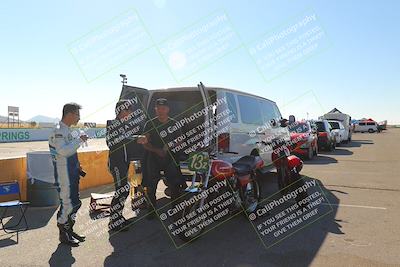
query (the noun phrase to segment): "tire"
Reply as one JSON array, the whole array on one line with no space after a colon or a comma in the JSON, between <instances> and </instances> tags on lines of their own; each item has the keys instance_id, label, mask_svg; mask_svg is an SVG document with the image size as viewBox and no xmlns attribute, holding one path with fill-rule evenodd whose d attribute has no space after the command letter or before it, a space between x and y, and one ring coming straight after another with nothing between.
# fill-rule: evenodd
<instances>
[{"instance_id":1,"label":"tire","mask_svg":"<svg viewBox=\"0 0 400 267\"><path fill-rule=\"evenodd\" d=\"M196 238L202 234L205 229L205 227L203 227L195 233L189 236L184 235L186 234L184 233L188 231L188 229L178 234L179 238L183 241L187 242L192 240ZM181 218L185 217L186 215L200 207L201 199L193 204L185 207L185 208L181 214L182 214ZM191 225L192 229L194 228L205 221L205 219L201 219L196 225Z\"/></svg>"},{"instance_id":2,"label":"tire","mask_svg":"<svg viewBox=\"0 0 400 267\"><path fill-rule=\"evenodd\" d=\"M370 133L374 133L375 131L374 130L370 128L371 129L368 129L369 134Z\"/></svg>"},{"instance_id":3,"label":"tire","mask_svg":"<svg viewBox=\"0 0 400 267\"><path fill-rule=\"evenodd\" d=\"M327 146L327 151L331 152L332 150L333 152L334 144L332 144L336 141L332 142L332 140Z\"/></svg>"},{"instance_id":4,"label":"tire","mask_svg":"<svg viewBox=\"0 0 400 267\"><path fill-rule=\"evenodd\" d=\"M293 182L292 179L288 165L288 161L286 160L281 160L281 164L278 170L278 187L281 193L284 195L288 193L289 193L289 189L287 187Z\"/></svg>"},{"instance_id":5,"label":"tire","mask_svg":"<svg viewBox=\"0 0 400 267\"><path fill-rule=\"evenodd\" d=\"M312 147L313 146L310 146L307 151L306 159L308 160L312 160L312 159L314 155L314 151Z\"/></svg>"},{"instance_id":6,"label":"tire","mask_svg":"<svg viewBox=\"0 0 400 267\"><path fill-rule=\"evenodd\" d=\"M301 175L297 173L293 173L289 171L287 179L284 179L285 182L286 180L286 184L284 183L279 183L280 179L279 178L280 178L278 173L278 185L281 193L281 195L285 195L293 191L293 187L292 190L289 188L288 187L289 185L301 179ZM296 200L298 203L302 199L306 197L307 197L307 193L303 191L301 193L297 195ZM305 183L302 181L297 183L296 184L296 188L300 187Z\"/></svg>"},{"instance_id":7,"label":"tire","mask_svg":"<svg viewBox=\"0 0 400 267\"><path fill-rule=\"evenodd\" d=\"M239 193L240 191L240 196L242 200L243 206L244 209L245 207L246 212L251 213L255 211L256 210L259 203L260 197L260 188L258 183L256 179L253 178L252 180L245 188L241 187Z\"/></svg>"}]
</instances>

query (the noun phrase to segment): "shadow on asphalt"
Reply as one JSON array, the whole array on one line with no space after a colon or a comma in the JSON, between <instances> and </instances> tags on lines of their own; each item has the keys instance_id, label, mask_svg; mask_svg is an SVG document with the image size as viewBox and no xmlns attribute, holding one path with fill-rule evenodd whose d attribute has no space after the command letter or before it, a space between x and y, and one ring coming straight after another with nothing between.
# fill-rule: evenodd
<instances>
[{"instance_id":1,"label":"shadow on asphalt","mask_svg":"<svg viewBox=\"0 0 400 267\"><path fill-rule=\"evenodd\" d=\"M311 160L306 160L302 161L306 164L315 165L321 165L337 163L338 162L335 158L320 154L319 154Z\"/></svg>"},{"instance_id":2,"label":"shadow on asphalt","mask_svg":"<svg viewBox=\"0 0 400 267\"><path fill-rule=\"evenodd\" d=\"M25 214L26 218L29 228L28 230L32 230L44 227L46 226L58 207L28 207L28 208ZM6 228L17 224L21 217L21 213L19 208L8 208L6 219L7 218L9 219L5 225ZM17 244L14 237L17 233L10 233L0 237L0 248ZM25 226L23 220L18 227L11 229L15 230L24 228ZM6 236L6 238L3 237Z\"/></svg>"},{"instance_id":3,"label":"shadow on asphalt","mask_svg":"<svg viewBox=\"0 0 400 267\"><path fill-rule=\"evenodd\" d=\"M109 241L114 250L104 261L104 266L309 266L316 256L328 233L342 234L340 221L335 220L338 205L334 205L328 214L267 249L261 242L249 219L242 214L235 216L199 238L178 249L174 245L164 228L158 219L148 220L144 218L131 225L129 231L115 234L109 236ZM262 198L264 199L278 192L276 174L270 174L262 178L261 185ZM338 204L339 199L323 186L319 180L313 178L305 177L307 181L315 180L321 187L322 191L331 204ZM159 201L166 201L165 197Z\"/></svg>"},{"instance_id":4,"label":"shadow on asphalt","mask_svg":"<svg viewBox=\"0 0 400 267\"><path fill-rule=\"evenodd\" d=\"M57 248L55 252L54 251L52 255L48 262L50 267L68 267L72 266L73 263L75 263L75 259L72 254L72 248L69 246L60 243Z\"/></svg>"},{"instance_id":5,"label":"shadow on asphalt","mask_svg":"<svg viewBox=\"0 0 400 267\"><path fill-rule=\"evenodd\" d=\"M342 145L343 146L338 147L337 146L335 150L329 152L327 151L320 151L319 153L323 155L334 155L332 156L340 155L349 156L354 154L353 152L347 149Z\"/></svg>"},{"instance_id":6,"label":"shadow on asphalt","mask_svg":"<svg viewBox=\"0 0 400 267\"><path fill-rule=\"evenodd\" d=\"M363 145L370 145L375 143L371 140L363 140L359 139L357 140L352 140L351 142L347 143L345 143L341 144L341 147L361 147Z\"/></svg>"},{"instance_id":7,"label":"shadow on asphalt","mask_svg":"<svg viewBox=\"0 0 400 267\"><path fill-rule=\"evenodd\" d=\"M0 235L0 248L9 246L16 245L18 244L16 240L16 233L10 234L6 234L8 233L2 232L5 234ZM1 229L0 231L2 231Z\"/></svg>"}]
</instances>

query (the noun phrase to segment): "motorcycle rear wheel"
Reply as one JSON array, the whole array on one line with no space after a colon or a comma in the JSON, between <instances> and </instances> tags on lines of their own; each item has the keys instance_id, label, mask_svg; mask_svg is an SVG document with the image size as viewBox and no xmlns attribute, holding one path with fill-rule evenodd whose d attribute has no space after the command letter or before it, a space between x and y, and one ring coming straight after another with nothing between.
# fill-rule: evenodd
<instances>
[{"instance_id":1,"label":"motorcycle rear wheel","mask_svg":"<svg viewBox=\"0 0 400 267\"><path fill-rule=\"evenodd\" d=\"M241 187L240 190L240 196L242 200L243 206L243 208L247 211L245 212L251 213L255 211L256 210L259 203L260 197L260 189L258 181L253 177L252 176L252 180L245 187Z\"/></svg>"}]
</instances>

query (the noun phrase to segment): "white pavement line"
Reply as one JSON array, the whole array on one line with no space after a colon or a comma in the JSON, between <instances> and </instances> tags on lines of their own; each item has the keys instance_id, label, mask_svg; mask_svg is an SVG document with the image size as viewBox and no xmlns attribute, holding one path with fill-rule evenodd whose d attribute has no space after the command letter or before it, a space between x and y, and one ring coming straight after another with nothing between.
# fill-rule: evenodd
<instances>
[{"instance_id":1,"label":"white pavement line","mask_svg":"<svg viewBox=\"0 0 400 267\"><path fill-rule=\"evenodd\" d=\"M356 205L340 204L336 204L320 203L323 205L327 205L343 207L350 207L361 208L376 209L385 210L388 208L382 207L366 206Z\"/></svg>"}]
</instances>

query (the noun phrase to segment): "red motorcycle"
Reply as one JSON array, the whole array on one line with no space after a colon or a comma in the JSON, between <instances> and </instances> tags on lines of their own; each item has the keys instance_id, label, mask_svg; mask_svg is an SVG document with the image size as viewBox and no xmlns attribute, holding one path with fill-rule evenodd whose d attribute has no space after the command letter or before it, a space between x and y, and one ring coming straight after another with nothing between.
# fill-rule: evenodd
<instances>
[{"instance_id":1,"label":"red motorcycle","mask_svg":"<svg viewBox=\"0 0 400 267\"><path fill-rule=\"evenodd\" d=\"M290 144L288 144L283 139L277 139L272 141L272 145L273 149L272 158L273 163L277 170L278 182L278 186L281 193L285 194L289 193L290 189L290 185L300 180L301 178L300 172L303 166L303 161L298 157L294 155L289 155L292 148Z\"/></svg>"},{"instance_id":2,"label":"red motorcycle","mask_svg":"<svg viewBox=\"0 0 400 267\"><path fill-rule=\"evenodd\" d=\"M207 216L203 216L213 200L229 192L232 194L228 208L230 213L238 212L242 209L249 213L254 212L258 205L260 198L260 189L258 179L261 169L264 165L264 161L258 156L244 156L232 164L226 161L217 158L212 154L208 155L205 153L198 153L196 157L204 157L198 161L198 159L192 160L189 164L189 169L193 169L195 165L204 167L207 160L209 163L206 168L195 170L192 179L192 183L186 190L187 194L185 199L190 199L197 198L194 203L185 207L179 217L184 218L191 217L191 214L196 214L198 219L195 223L191 223L189 228L179 234L179 238L184 241L189 241L199 236L205 229L205 227L199 227L207 221ZM214 190L209 190L220 184L226 185ZM207 195L202 193L208 191L213 191ZM231 153L238 154L233 152L227 152Z\"/></svg>"}]
</instances>

